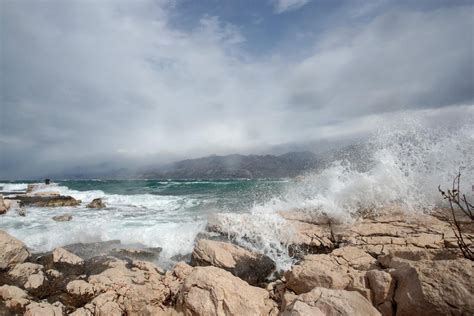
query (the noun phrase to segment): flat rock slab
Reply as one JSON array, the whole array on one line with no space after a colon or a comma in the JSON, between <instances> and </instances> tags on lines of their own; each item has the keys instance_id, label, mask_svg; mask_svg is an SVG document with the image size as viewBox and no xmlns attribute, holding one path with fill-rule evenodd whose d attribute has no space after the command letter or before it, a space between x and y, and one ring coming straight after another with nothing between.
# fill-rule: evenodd
<instances>
[{"instance_id":1,"label":"flat rock slab","mask_svg":"<svg viewBox=\"0 0 474 316\"><path fill-rule=\"evenodd\" d=\"M8 197L6 199L14 199L19 200L21 206L28 206L49 207L73 206L79 205L82 201L77 200L70 196L44 196L18 195L12 198Z\"/></svg>"}]
</instances>

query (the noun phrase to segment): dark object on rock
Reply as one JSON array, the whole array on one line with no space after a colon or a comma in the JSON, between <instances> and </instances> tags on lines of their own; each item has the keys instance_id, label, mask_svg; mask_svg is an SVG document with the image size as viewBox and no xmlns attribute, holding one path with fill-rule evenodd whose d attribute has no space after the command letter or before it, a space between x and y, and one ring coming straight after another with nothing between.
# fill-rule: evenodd
<instances>
[{"instance_id":1,"label":"dark object on rock","mask_svg":"<svg viewBox=\"0 0 474 316\"><path fill-rule=\"evenodd\" d=\"M70 196L39 196L19 195L12 198L20 201L20 206L24 206L29 205L29 206L48 207L74 206L80 205L81 201L77 200Z\"/></svg>"},{"instance_id":2,"label":"dark object on rock","mask_svg":"<svg viewBox=\"0 0 474 316\"><path fill-rule=\"evenodd\" d=\"M48 178L47 177L44 181L45 184L48 185L50 184L50 179Z\"/></svg>"},{"instance_id":3,"label":"dark object on rock","mask_svg":"<svg viewBox=\"0 0 474 316\"><path fill-rule=\"evenodd\" d=\"M89 208L97 208L95 209L105 208L106 206L104 202L103 202L101 198L97 198L93 200L86 206Z\"/></svg>"},{"instance_id":4,"label":"dark object on rock","mask_svg":"<svg viewBox=\"0 0 474 316\"><path fill-rule=\"evenodd\" d=\"M72 219L72 215L68 214L61 214L63 215L59 215L52 217L53 220L59 222L70 221Z\"/></svg>"},{"instance_id":5,"label":"dark object on rock","mask_svg":"<svg viewBox=\"0 0 474 316\"><path fill-rule=\"evenodd\" d=\"M192 264L200 266L213 266L224 269L228 271L252 285L258 285L264 282L269 275L275 270L275 263L268 257L264 255L252 252L236 245L226 242L202 239L196 243L192 256Z\"/></svg>"}]
</instances>

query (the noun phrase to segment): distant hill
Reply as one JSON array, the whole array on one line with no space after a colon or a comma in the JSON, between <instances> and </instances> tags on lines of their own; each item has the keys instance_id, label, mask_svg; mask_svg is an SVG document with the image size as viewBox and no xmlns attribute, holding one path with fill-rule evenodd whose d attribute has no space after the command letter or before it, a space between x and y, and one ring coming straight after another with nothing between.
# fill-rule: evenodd
<instances>
[{"instance_id":1,"label":"distant hill","mask_svg":"<svg viewBox=\"0 0 474 316\"><path fill-rule=\"evenodd\" d=\"M143 172L139 177L151 179L155 178L166 179L212 179L235 178L276 178L293 177L316 168L318 164L317 156L313 153L308 151L302 152L292 152L277 156L273 155L243 155L237 154L222 156L215 155L196 159L190 159L179 161L167 166Z\"/></svg>"}]
</instances>

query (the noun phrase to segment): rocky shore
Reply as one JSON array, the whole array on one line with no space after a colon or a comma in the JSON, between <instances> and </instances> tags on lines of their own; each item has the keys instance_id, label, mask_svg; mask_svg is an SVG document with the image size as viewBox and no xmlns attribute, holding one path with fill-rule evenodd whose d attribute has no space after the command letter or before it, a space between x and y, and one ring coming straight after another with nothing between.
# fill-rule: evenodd
<instances>
[{"instance_id":1,"label":"rocky shore","mask_svg":"<svg viewBox=\"0 0 474 316\"><path fill-rule=\"evenodd\" d=\"M276 271L274 262L268 257L232 243L232 236L218 218L211 222L207 230L220 233L220 238L208 239L205 234L197 240L190 260L179 262L167 272L149 261L159 255L159 249L122 249L119 241L65 246L44 254L32 254L23 243L0 230L0 314L11 315L257 315L474 315L474 263L463 258L458 250L454 234L446 223L433 216L424 214L415 215L392 209L382 213L361 215L354 223L343 223L323 215L295 211L280 214L295 233L286 245L297 261L289 271Z\"/></svg>"}]
</instances>

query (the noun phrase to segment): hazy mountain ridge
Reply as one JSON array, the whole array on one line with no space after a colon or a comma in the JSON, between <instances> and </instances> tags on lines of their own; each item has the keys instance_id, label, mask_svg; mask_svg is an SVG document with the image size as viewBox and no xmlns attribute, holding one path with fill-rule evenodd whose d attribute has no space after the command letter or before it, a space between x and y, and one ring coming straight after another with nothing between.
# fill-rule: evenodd
<instances>
[{"instance_id":1,"label":"hazy mountain ridge","mask_svg":"<svg viewBox=\"0 0 474 316\"><path fill-rule=\"evenodd\" d=\"M278 178L293 177L304 173L317 167L318 163L317 155L312 152L306 151L304 152L292 152L277 156L273 155L244 155L236 154L221 156L216 155L194 159L190 159L179 161L165 167L147 171L140 175L141 178L184 179L212 179L235 178Z\"/></svg>"}]
</instances>

